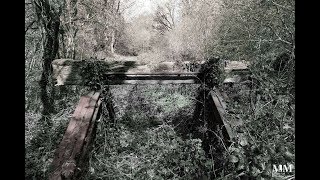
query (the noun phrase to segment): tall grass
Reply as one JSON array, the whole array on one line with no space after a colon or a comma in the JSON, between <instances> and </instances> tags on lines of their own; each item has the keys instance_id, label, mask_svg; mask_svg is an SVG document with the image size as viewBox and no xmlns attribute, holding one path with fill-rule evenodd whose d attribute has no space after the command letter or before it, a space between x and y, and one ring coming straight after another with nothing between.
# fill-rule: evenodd
<instances>
[{"instance_id":1,"label":"tall grass","mask_svg":"<svg viewBox=\"0 0 320 180\"><path fill-rule=\"evenodd\" d=\"M191 134L180 134L178 128L179 123L186 121L183 117L192 117L194 106L194 101L197 85L186 86L182 85L154 86L143 86L115 88L111 90L114 96L115 105L117 114L117 121L112 125L104 115L97 123L97 136L95 142L94 149L91 154L90 161L90 172L87 179L199 179L209 175L213 164L212 159L208 158L202 148L202 143L200 139L193 138Z\"/></svg>"}]
</instances>

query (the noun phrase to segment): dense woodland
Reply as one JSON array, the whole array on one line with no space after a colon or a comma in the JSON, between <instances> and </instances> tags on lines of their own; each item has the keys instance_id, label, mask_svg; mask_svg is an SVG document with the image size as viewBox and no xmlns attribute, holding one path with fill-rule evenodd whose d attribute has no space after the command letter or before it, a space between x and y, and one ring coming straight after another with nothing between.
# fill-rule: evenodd
<instances>
[{"instance_id":1,"label":"dense woodland","mask_svg":"<svg viewBox=\"0 0 320 180\"><path fill-rule=\"evenodd\" d=\"M228 101L227 114L228 119L244 121L237 129L246 135L247 139L238 138L218 158L213 146L209 154L203 150L202 140L193 134L206 134L206 126L189 129L191 121L195 121L192 116L196 102L195 98L200 85L177 85L111 86L110 90L114 101L117 118L115 124L106 123L102 118L97 125L97 135L92 153L90 154L89 173L84 179L295 179L292 175L271 173L273 164L295 164L295 0L175 0L149 1L157 7L150 13L138 13L138 0L25 0L25 117L25 144L26 150L25 179L47 179L50 164L52 160L54 151L61 139L80 96L91 87L77 86L54 86L51 63L54 59L63 58L82 60L104 60L121 58L152 63L170 61L179 62L188 61L199 62L218 57L221 60L214 71L217 75L215 86L220 88L225 75L223 70L219 69L224 60L237 61L249 61L251 74L248 80L250 85L249 89L240 84L223 89L232 95Z\"/></svg>"}]
</instances>

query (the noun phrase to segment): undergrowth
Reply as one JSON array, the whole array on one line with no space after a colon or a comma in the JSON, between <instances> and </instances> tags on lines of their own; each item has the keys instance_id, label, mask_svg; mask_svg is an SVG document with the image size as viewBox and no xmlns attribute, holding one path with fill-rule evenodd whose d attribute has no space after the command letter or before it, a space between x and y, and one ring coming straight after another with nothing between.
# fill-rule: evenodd
<instances>
[{"instance_id":1,"label":"undergrowth","mask_svg":"<svg viewBox=\"0 0 320 180\"><path fill-rule=\"evenodd\" d=\"M40 88L38 82L41 72L41 68L31 71L26 71L26 75L25 98L26 102L25 111L25 179L48 179L48 173L49 167L53 159L54 152L63 137L71 116L78 102L80 97L87 89L85 88L66 87L65 89L55 87L56 90L55 107L56 112L49 117L43 119L41 113L42 105L39 96L39 90Z\"/></svg>"},{"instance_id":2,"label":"undergrowth","mask_svg":"<svg viewBox=\"0 0 320 180\"><path fill-rule=\"evenodd\" d=\"M89 172L84 179L212 179L293 179L293 174L281 174L273 172L273 166L281 164L290 165L295 163L295 158L294 112L295 108L294 97L294 77L290 75L294 70L277 71L272 68L272 63L258 61L252 65L251 85L241 83L224 89L230 97L228 104L227 114L226 118L234 122L241 121L236 130L238 135L232 142L229 148L219 140L219 132L215 132L200 124L194 124L193 116L198 85L187 85L111 86L111 92L117 119L112 124L108 117L103 103L101 118L97 122L97 130L93 150L90 154ZM41 109L40 100L31 95L36 87L26 87L26 98L30 104L26 108L26 165L26 179L47 179L49 166L52 161L54 151L61 139L79 98L87 89L80 90L69 88L66 93L56 99L56 113L45 121L38 121L41 117L39 109ZM206 137L208 132L218 136L216 141L211 140ZM264 63L264 69L258 71L260 65ZM204 151L204 145L209 148L209 152Z\"/></svg>"},{"instance_id":3,"label":"undergrowth","mask_svg":"<svg viewBox=\"0 0 320 180\"><path fill-rule=\"evenodd\" d=\"M295 151L295 102L294 59L289 60L284 69L278 70L273 67L275 59L270 56L258 58L252 64L251 71L252 69L251 79L248 84L242 83L234 85L225 89L231 97L228 104L228 109L227 118L236 122L243 122L236 127L238 135L229 149L232 159L232 163L235 168L227 170L232 174L232 177L237 177L259 179L275 179L279 180L290 179L294 179ZM275 168L279 169L279 165L289 167L293 171L283 170L287 172L276 172Z\"/></svg>"},{"instance_id":4,"label":"undergrowth","mask_svg":"<svg viewBox=\"0 0 320 180\"><path fill-rule=\"evenodd\" d=\"M181 86L143 86L123 88L119 91L118 88L111 90L114 97L115 105L117 113L117 119L114 124L110 123L104 115L97 125L97 134L94 147L90 157L90 173L86 179L198 179L207 178L210 174L213 164L212 159L207 157L202 147L202 140L192 137L192 133L183 135L177 133L178 124L188 120L181 118L179 123L175 121L176 117L182 115L178 113L183 111L185 116L192 117L196 87Z\"/></svg>"}]
</instances>

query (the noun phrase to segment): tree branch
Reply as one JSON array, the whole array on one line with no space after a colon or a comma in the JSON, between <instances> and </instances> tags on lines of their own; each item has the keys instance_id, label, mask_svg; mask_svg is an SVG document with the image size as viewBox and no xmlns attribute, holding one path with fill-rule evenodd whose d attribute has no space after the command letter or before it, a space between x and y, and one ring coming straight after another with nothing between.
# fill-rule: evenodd
<instances>
[{"instance_id":1,"label":"tree branch","mask_svg":"<svg viewBox=\"0 0 320 180\"><path fill-rule=\"evenodd\" d=\"M25 36L27 32L32 26L36 21L37 20L33 20L26 28L25 33Z\"/></svg>"},{"instance_id":2,"label":"tree branch","mask_svg":"<svg viewBox=\"0 0 320 180\"><path fill-rule=\"evenodd\" d=\"M296 11L291 8L292 7L287 7L283 5L281 5L273 1L272 0L272 4L273 4L278 7L280 7L287 10L292 11L293 13Z\"/></svg>"}]
</instances>

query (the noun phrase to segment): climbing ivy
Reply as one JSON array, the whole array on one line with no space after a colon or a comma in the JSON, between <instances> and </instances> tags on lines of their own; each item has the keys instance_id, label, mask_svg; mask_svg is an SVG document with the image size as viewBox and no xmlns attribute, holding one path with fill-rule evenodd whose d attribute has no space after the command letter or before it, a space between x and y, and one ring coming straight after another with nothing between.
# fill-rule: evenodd
<instances>
[{"instance_id":1,"label":"climbing ivy","mask_svg":"<svg viewBox=\"0 0 320 180\"><path fill-rule=\"evenodd\" d=\"M103 86L108 84L108 80L104 74L109 71L109 66L107 62L92 60L87 60L85 64L85 66L81 67L81 70L80 70L82 77L85 81L83 84L88 86L93 90L100 90Z\"/></svg>"},{"instance_id":2,"label":"climbing ivy","mask_svg":"<svg viewBox=\"0 0 320 180\"><path fill-rule=\"evenodd\" d=\"M223 77L222 75L221 60L219 57L211 57L213 58L209 58L201 67L199 71L199 75L198 77L202 82L202 84L204 89L209 90L213 88L213 87L217 87L223 81L221 81Z\"/></svg>"}]
</instances>

